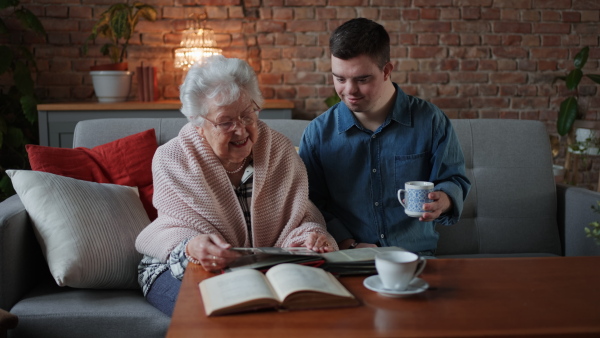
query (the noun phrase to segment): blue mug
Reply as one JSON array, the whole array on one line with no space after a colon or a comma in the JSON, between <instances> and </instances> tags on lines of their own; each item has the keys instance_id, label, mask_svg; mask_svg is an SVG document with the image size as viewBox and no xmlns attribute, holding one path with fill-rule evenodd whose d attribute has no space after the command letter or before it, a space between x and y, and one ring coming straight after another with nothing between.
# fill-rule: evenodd
<instances>
[{"instance_id":1,"label":"blue mug","mask_svg":"<svg viewBox=\"0 0 600 338\"><path fill-rule=\"evenodd\" d=\"M405 189L399 189L397 195L399 202L405 209L406 214L411 217L421 217L426 212L423 208L423 204L432 202L433 201L427 197L429 193L433 192L434 187L434 183L422 181L411 181L405 183Z\"/></svg>"}]
</instances>

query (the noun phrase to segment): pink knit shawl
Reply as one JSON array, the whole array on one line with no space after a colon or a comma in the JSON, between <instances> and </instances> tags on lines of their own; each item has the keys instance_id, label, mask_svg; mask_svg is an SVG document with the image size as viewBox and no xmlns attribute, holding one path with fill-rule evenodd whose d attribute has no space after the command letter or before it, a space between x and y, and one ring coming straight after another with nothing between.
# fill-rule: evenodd
<instances>
[{"instance_id":1,"label":"pink knit shawl","mask_svg":"<svg viewBox=\"0 0 600 338\"><path fill-rule=\"evenodd\" d=\"M326 234L329 239L329 246L338 249L335 240L327 233L323 216L308 198L308 182L305 166L288 139L259 120L257 142L253 145L254 176L251 208L252 232L253 243L249 243L246 223L238 200L224 168L208 143L203 140L190 123L184 126L177 137L158 148L152 163L154 186L153 202L158 211L158 218L145 228L137 237L136 248L141 253L166 261L171 251L184 240L200 234L218 233L234 247L288 247L294 245L302 245L310 232Z\"/></svg>"}]
</instances>

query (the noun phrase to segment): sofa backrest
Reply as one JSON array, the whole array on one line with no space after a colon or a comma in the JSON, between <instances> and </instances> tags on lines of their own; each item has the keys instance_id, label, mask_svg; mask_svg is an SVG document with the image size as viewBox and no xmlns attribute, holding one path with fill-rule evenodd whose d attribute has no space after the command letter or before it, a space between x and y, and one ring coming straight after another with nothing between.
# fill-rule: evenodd
<instances>
[{"instance_id":1,"label":"sofa backrest","mask_svg":"<svg viewBox=\"0 0 600 338\"><path fill-rule=\"evenodd\" d=\"M90 148L113 141L120 138L150 129L155 128L157 139L158 144L161 145L178 135L179 131L187 122L187 118L126 118L120 119L101 119L81 121L76 126L74 134L73 146ZM269 127L280 132L289 138L295 146L299 145L302 134L304 130L310 121L302 120L270 119L262 119Z\"/></svg>"},{"instance_id":2,"label":"sofa backrest","mask_svg":"<svg viewBox=\"0 0 600 338\"><path fill-rule=\"evenodd\" d=\"M538 121L495 119L458 119L452 121L465 155L467 175L473 185L465 203L461 220L454 226L437 226L440 238L437 255L546 253L560 255L561 248L557 224L556 195L549 138L544 124ZM92 147L152 128L156 130L158 143L162 144L176 136L183 125L187 122L185 118L163 118L125 119L84 120L76 125L74 138L74 147ZM299 144L302 133L310 121L298 120L263 120L271 127L289 137L295 145Z\"/></svg>"},{"instance_id":3,"label":"sofa backrest","mask_svg":"<svg viewBox=\"0 0 600 338\"><path fill-rule=\"evenodd\" d=\"M498 119L459 119L451 120L464 153L467 175L473 185L467 198L460 222L453 227L437 226L440 236L437 255L456 254L539 253L562 254L557 222L556 188L553 174L550 142L545 124L539 121Z\"/></svg>"}]
</instances>

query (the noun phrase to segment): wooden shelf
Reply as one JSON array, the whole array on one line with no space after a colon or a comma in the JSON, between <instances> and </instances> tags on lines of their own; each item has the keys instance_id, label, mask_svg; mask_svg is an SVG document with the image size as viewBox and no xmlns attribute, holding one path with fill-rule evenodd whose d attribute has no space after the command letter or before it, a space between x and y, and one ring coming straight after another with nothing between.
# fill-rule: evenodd
<instances>
[{"instance_id":1,"label":"wooden shelf","mask_svg":"<svg viewBox=\"0 0 600 338\"><path fill-rule=\"evenodd\" d=\"M58 147L72 147L73 141L73 132L77 123L83 120L113 118L184 118L184 115L180 112L181 104L179 100L164 100L166 101L143 102L132 101L116 103L83 102L67 103L51 103L38 105L38 112L40 145ZM260 115L260 119L291 119L294 102L286 100L265 100Z\"/></svg>"},{"instance_id":2,"label":"wooden shelf","mask_svg":"<svg viewBox=\"0 0 600 338\"><path fill-rule=\"evenodd\" d=\"M162 101L145 102L137 101L131 101L115 103L84 102L76 103L58 103L40 104L37 106L38 110L49 111L94 111L117 110L173 110L178 110L181 106L181 102L178 100L164 100ZM262 109L294 109L294 102L287 100L278 99L276 100L265 100Z\"/></svg>"}]
</instances>

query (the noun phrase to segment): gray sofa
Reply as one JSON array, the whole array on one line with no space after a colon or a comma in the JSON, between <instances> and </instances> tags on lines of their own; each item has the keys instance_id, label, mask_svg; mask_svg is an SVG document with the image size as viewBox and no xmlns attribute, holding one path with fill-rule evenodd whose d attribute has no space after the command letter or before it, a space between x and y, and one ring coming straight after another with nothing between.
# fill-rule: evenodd
<instances>
[{"instance_id":1,"label":"gray sofa","mask_svg":"<svg viewBox=\"0 0 600 338\"><path fill-rule=\"evenodd\" d=\"M440 237L438 254L439 258L452 257L500 257L597 255L600 251L593 241L584 236L583 228L590 222L600 218L589 209L600 197L599 193L564 185L556 186L553 178L549 139L543 123L535 121L507 120L452 120L466 157L467 174L473 185L465 205L462 219L457 225L449 227L438 226ZM33 233L32 227L19 197L15 195L0 204L0 307L19 316L19 325L8 333L11 337L163 337L171 320L146 302L138 290L101 290L61 288L54 283ZM111 119L80 122L75 131L74 146L93 147L135 133L154 128L160 145L173 137L186 122L183 118L168 119ZM297 145L308 121L290 120L265 120L271 127L284 133Z\"/></svg>"}]
</instances>

